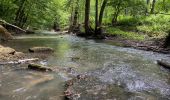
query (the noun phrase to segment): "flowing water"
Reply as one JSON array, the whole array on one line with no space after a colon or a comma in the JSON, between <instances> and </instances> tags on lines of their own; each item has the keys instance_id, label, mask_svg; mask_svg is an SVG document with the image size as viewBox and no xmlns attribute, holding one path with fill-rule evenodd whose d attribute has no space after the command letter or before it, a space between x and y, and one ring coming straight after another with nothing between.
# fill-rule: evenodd
<instances>
[{"instance_id":1,"label":"flowing water","mask_svg":"<svg viewBox=\"0 0 170 100\"><path fill-rule=\"evenodd\" d=\"M160 59L164 59L170 61L170 54L162 54L134 49L130 48L126 48L113 45L106 41L96 40L88 40L74 36L69 35L49 36L41 36L21 36L16 39L4 44L14 48L19 51L27 53L28 52L28 48L36 46L46 46L54 48L55 51L54 54L40 61L39 63L54 67L55 68L70 68L74 69L73 76L83 73L89 75L94 78L90 81L86 81L77 85L77 90L81 93L81 97L77 100L156 100L170 100L170 73L168 70L161 67L156 64L156 60ZM0 100L60 100L64 99L63 92L65 88L65 81L71 79L72 76L63 71L51 73L45 73L28 70L25 69L27 65L10 65L6 66L0 66Z\"/></svg>"}]
</instances>

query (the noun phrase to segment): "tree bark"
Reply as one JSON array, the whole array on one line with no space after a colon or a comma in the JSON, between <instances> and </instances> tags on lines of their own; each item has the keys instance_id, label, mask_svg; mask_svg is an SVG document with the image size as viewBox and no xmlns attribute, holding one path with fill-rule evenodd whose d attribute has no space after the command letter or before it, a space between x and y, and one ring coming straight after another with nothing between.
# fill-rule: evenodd
<instances>
[{"instance_id":1,"label":"tree bark","mask_svg":"<svg viewBox=\"0 0 170 100\"><path fill-rule=\"evenodd\" d=\"M84 21L85 25L85 33L88 34L90 33L89 22L90 8L90 0L86 0L85 5L85 23Z\"/></svg>"},{"instance_id":2,"label":"tree bark","mask_svg":"<svg viewBox=\"0 0 170 100\"><path fill-rule=\"evenodd\" d=\"M152 3L151 14L154 14L155 10L155 6L156 0L153 0Z\"/></svg>"},{"instance_id":3,"label":"tree bark","mask_svg":"<svg viewBox=\"0 0 170 100\"><path fill-rule=\"evenodd\" d=\"M119 1L118 5L115 7L115 12L112 20L112 24L113 26L117 23L117 19L121 10L121 7L120 9L122 2L123 1Z\"/></svg>"},{"instance_id":4,"label":"tree bark","mask_svg":"<svg viewBox=\"0 0 170 100\"><path fill-rule=\"evenodd\" d=\"M169 35L166 37L164 45L164 48L170 47L170 32Z\"/></svg>"},{"instance_id":5,"label":"tree bark","mask_svg":"<svg viewBox=\"0 0 170 100\"><path fill-rule=\"evenodd\" d=\"M15 19L15 25L20 26L18 27L23 27L21 25L23 24L21 20L24 16L25 15L24 12L24 7L27 0L21 0L21 2L17 11Z\"/></svg>"},{"instance_id":6,"label":"tree bark","mask_svg":"<svg viewBox=\"0 0 170 100\"><path fill-rule=\"evenodd\" d=\"M78 32L79 31L78 26L78 21L79 7L79 0L77 0L75 9L74 13L73 26L73 32Z\"/></svg>"},{"instance_id":7,"label":"tree bark","mask_svg":"<svg viewBox=\"0 0 170 100\"><path fill-rule=\"evenodd\" d=\"M96 10L95 15L95 33L97 36L98 30L98 0L96 0L95 9Z\"/></svg>"},{"instance_id":8,"label":"tree bark","mask_svg":"<svg viewBox=\"0 0 170 100\"><path fill-rule=\"evenodd\" d=\"M109 0L104 0L102 4L99 16L99 26L98 24L99 30L100 35L101 34L102 26L102 21L105 8L108 1Z\"/></svg>"},{"instance_id":9,"label":"tree bark","mask_svg":"<svg viewBox=\"0 0 170 100\"><path fill-rule=\"evenodd\" d=\"M146 16L148 14L149 10L149 8L150 0L146 0L147 7L146 10Z\"/></svg>"}]
</instances>

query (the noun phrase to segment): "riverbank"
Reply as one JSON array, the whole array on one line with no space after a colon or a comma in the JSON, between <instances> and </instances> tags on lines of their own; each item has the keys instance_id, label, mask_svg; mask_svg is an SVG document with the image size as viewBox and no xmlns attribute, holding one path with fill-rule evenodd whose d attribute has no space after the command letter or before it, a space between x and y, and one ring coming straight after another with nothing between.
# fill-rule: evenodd
<instances>
[{"instance_id":1,"label":"riverbank","mask_svg":"<svg viewBox=\"0 0 170 100\"><path fill-rule=\"evenodd\" d=\"M108 38L107 36L105 40L107 41L114 42L112 43L116 42L122 44L123 47L131 47L137 49L148 51L158 52L159 53L169 54L170 53L170 49L169 47L165 48L163 47L165 39L153 39L142 41L136 40L132 40L119 37L115 37L109 36Z\"/></svg>"},{"instance_id":2,"label":"riverbank","mask_svg":"<svg viewBox=\"0 0 170 100\"><path fill-rule=\"evenodd\" d=\"M169 54L170 52L170 47L165 48L164 46L165 40L165 38L147 39L142 39L126 38L119 35L111 35L105 34L107 33L98 36L88 35L82 33L78 34L80 33L77 34L78 37L82 37L88 39L101 40L108 41L112 44L121 44L117 46L127 47L131 47L137 49L148 51L151 51L160 53ZM140 36L139 38L141 38Z\"/></svg>"}]
</instances>

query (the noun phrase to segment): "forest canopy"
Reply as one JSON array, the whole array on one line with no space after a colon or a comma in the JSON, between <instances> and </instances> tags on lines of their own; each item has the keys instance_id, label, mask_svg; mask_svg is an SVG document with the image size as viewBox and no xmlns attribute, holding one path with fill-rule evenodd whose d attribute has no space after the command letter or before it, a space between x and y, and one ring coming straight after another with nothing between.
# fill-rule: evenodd
<instances>
[{"instance_id":1,"label":"forest canopy","mask_svg":"<svg viewBox=\"0 0 170 100\"><path fill-rule=\"evenodd\" d=\"M74 31L78 27L82 26L81 31L88 33L94 33L99 34L103 32L103 29L111 35L119 34L120 35L126 35L130 37L135 35L139 39L143 38L143 36L138 36L138 34L134 34L134 32L146 34L151 37L158 36L164 36L168 34L170 23L170 1L168 0L1 0L0 5L0 18L6 21L14 24L22 28L44 29L49 30L54 29L54 27L67 28L71 31Z\"/></svg>"}]
</instances>

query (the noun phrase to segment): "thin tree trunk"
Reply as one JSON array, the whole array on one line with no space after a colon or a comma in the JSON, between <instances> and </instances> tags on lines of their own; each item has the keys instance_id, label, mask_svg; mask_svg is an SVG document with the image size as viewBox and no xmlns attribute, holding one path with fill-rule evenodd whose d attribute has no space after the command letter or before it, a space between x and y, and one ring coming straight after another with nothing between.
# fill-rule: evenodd
<instances>
[{"instance_id":1,"label":"thin tree trunk","mask_svg":"<svg viewBox=\"0 0 170 100\"><path fill-rule=\"evenodd\" d=\"M148 14L149 10L149 8L150 0L146 0L147 7L146 10L146 16Z\"/></svg>"},{"instance_id":2,"label":"thin tree trunk","mask_svg":"<svg viewBox=\"0 0 170 100\"><path fill-rule=\"evenodd\" d=\"M73 14L74 16L73 11L73 7L72 5L71 10L70 23L69 30L68 31L69 33L73 31L72 29L73 23Z\"/></svg>"},{"instance_id":3,"label":"thin tree trunk","mask_svg":"<svg viewBox=\"0 0 170 100\"><path fill-rule=\"evenodd\" d=\"M156 0L153 0L152 4L151 13L152 14L154 14L155 10L155 6Z\"/></svg>"},{"instance_id":4,"label":"thin tree trunk","mask_svg":"<svg viewBox=\"0 0 170 100\"><path fill-rule=\"evenodd\" d=\"M85 7L85 23L84 21L85 25L85 33L88 34L90 33L89 26L89 22L90 8L90 0L86 0Z\"/></svg>"},{"instance_id":5,"label":"thin tree trunk","mask_svg":"<svg viewBox=\"0 0 170 100\"><path fill-rule=\"evenodd\" d=\"M20 17L24 15L22 15L24 11L25 2L28 0L23 0L19 6L19 7L16 14L15 21L15 23L18 27L20 23L19 20L20 22Z\"/></svg>"},{"instance_id":6,"label":"thin tree trunk","mask_svg":"<svg viewBox=\"0 0 170 100\"><path fill-rule=\"evenodd\" d=\"M79 0L77 0L74 14L73 25L73 32L75 32L79 31L78 26L78 17L79 11L78 13L79 5Z\"/></svg>"},{"instance_id":7,"label":"thin tree trunk","mask_svg":"<svg viewBox=\"0 0 170 100\"><path fill-rule=\"evenodd\" d=\"M112 25L115 25L117 23L117 19L121 10L120 8L121 6L122 1L120 1L116 7L114 15L112 21Z\"/></svg>"},{"instance_id":8,"label":"thin tree trunk","mask_svg":"<svg viewBox=\"0 0 170 100\"><path fill-rule=\"evenodd\" d=\"M99 32L101 35L102 25L102 21L105 8L108 1L109 0L104 0L102 4L99 16L99 26L98 24L99 28Z\"/></svg>"},{"instance_id":9,"label":"thin tree trunk","mask_svg":"<svg viewBox=\"0 0 170 100\"><path fill-rule=\"evenodd\" d=\"M96 10L95 15L95 33L97 36L98 28L98 0L96 0L95 9Z\"/></svg>"}]
</instances>

